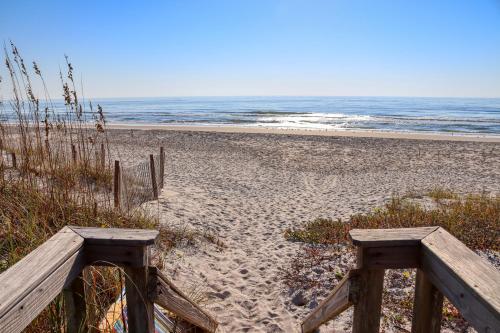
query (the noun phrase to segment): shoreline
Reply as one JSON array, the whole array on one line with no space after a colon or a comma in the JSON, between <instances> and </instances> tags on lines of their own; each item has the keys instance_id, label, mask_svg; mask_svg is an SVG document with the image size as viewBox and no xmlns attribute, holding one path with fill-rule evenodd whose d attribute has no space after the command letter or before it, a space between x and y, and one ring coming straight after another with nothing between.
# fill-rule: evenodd
<instances>
[{"instance_id":1,"label":"shoreline","mask_svg":"<svg viewBox=\"0 0 500 333\"><path fill-rule=\"evenodd\" d=\"M108 124L106 128L113 129L161 130L168 131L214 132L223 133L269 134L282 135L322 136L333 137L381 138L388 139L428 140L439 141L452 141L483 142L500 143L500 135L462 134L424 133L412 132L378 131L348 130L343 131L337 130L293 129L287 129L263 127L226 126L182 125L166 125L144 124Z\"/></svg>"}]
</instances>

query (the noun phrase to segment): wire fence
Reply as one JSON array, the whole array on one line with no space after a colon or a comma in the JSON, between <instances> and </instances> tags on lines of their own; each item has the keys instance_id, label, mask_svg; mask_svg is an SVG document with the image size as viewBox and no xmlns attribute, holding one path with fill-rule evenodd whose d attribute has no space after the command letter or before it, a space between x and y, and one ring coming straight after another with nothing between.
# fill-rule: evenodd
<instances>
[{"instance_id":1,"label":"wire fence","mask_svg":"<svg viewBox=\"0 0 500 333\"><path fill-rule=\"evenodd\" d=\"M157 199L158 194L162 187L163 183L163 176L162 172L164 168L162 164L164 161L160 153L155 155L151 155L153 163L151 163L151 157L145 161L130 167L120 167L120 176L118 181L120 182L118 197L119 205L128 210L130 210L140 205L145 202ZM152 169L154 169L154 173L152 173Z\"/></svg>"},{"instance_id":2,"label":"wire fence","mask_svg":"<svg viewBox=\"0 0 500 333\"><path fill-rule=\"evenodd\" d=\"M95 184L91 198L93 202L99 206L107 206L112 204L113 200L110 196L114 197L114 203L115 207L119 207L126 211L130 211L146 202L158 199L159 192L163 188L164 178L164 155L163 148L160 149L160 154L150 155L150 157L142 162L131 166L121 166L118 161L118 171L115 167L114 173L119 173L118 176L112 174L111 161L106 166L105 154L105 150L102 146L101 149L95 148L95 154L90 154L89 160L82 161L78 158L78 154L74 154L73 160L69 163L76 165L86 164L89 169L95 170L95 174L101 175L108 174L113 177L114 184L106 183L109 184L100 187ZM21 175L23 162L22 154L16 154L4 149L0 149L0 177L3 179L17 177ZM85 180L80 179L80 181L85 182ZM113 185L111 189L108 185ZM76 150L73 146L72 151ZM52 181L50 177L48 181Z\"/></svg>"}]
</instances>

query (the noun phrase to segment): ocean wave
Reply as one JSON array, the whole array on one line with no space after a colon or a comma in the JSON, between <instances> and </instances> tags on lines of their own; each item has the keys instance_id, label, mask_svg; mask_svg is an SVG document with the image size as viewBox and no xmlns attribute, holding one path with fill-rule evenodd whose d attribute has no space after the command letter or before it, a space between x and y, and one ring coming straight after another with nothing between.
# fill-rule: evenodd
<instances>
[{"instance_id":1,"label":"ocean wave","mask_svg":"<svg viewBox=\"0 0 500 333\"><path fill-rule=\"evenodd\" d=\"M329 129L341 130L346 129L365 129L381 131L405 131L478 133L500 134L500 99L428 98L370 97L209 97L183 97L185 98L104 99L96 101L103 107L108 123L177 124L198 125L245 126L292 128ZM16 115L7 106L0 111L2 119L15 119ZM56 107L55 114L65 114L64 101L54 101Z\"/></svg>"},{"instance_id":2,"label":"ocean wave","mask_svg":"<svg viewBox=\"0 0 500 333\"><path fill-rule=\"evenodd\" d=\"M288 123L286 122L295 123L326 123L346 122L369 121L373 117L366 115L351 115L336 113L308 113L310 114L292 115L284 116L258 117L255 122L277 122Z\"/></svg>"},{"instance_id":3,"label":"ocean wave","mask_svg":"<svg viewBox=\"0 0 500 333\"><path fill-rule=\"evenodd\" d=\"M500 124L500 119L496 118L486 118L482 117L472 118L462 118L440 117L432 117L406 116L397 116L385 115L381 115L376 118L386 119L401 120L407 121L424 122L424 121L429 122L457 122L470 123L468 122L475 123L483 123Z\"/></svg>"}]
</instances>

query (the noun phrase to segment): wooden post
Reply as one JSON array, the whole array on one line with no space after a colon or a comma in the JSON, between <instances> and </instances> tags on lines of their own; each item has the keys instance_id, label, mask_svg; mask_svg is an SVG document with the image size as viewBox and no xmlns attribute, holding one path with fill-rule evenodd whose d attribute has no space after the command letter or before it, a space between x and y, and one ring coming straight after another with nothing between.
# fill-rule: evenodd
<instances>
[{"instance_id":1,"label":"wooden post","mask_svg":"<svg viewBox=\"0 0 500 333\"><path fill-rule=\"evenodd\" d=\"M164 187L164 166L165 162L164 147L160 147L160 188L163 189Z\"/></svg>"},{"instance_id":2,"label":"wooden post","mask_svg":"<svg viewBox=\"0 0 500 333\"><path fill-rule=\"evenodd\" d=\"M158 199L158 190L156 177L154 159L154 157L151 153L150 158L150 169L152 185L154 199Z\"/></svg>"},{"instance_id":3,"label":"wooden post","mask_svg":"<svg viewBox=\"0 0 500 333\"><path fill-rule=\"evenodd\" d=\"M72 159L75 164L77 160L77 155L76 148L74 144L71 145Z\"/></svg>"},{"instance_id":4,"label":"wooden post","mask_svg":"<svg viewBox=\"0 0 500 333\"><path fill-rule=\"evenodd\" d=\"M364 248L360 247L358 248L357 265L361 270L359 278L359 289L358 300L354 307L353 322L353 333L379 333L381 310L383 285L384 277L384 269L363 269Z\"/></svg>"},{"instance_id":5,"label":"wooden post","mask_svg":"<svg viewBox=\"0 0 500 333\"><path fill-rule=\"evenodd\" d=\"M120 207L120 194L121 186L120 182L121 180L120 169L120 165L119 161L115 160L114 175L114 207L116 207L116 208Z\"/></svg>"},{"instance_id":6,"label":"wooden post","mask_svg":"<svg viewBox=\"0 0 500 333\"><path fill-rule=\"evenodd\" d=\"M99 153L96 149L95 152L95 168L96 170L99 169L100 164Z\"/></svg>"},{"instance_id":7,"label":"wooden post","mask_svg":"<svg viewBox=\"0 0 500 333\"><path fill-rule=\"evenodd\" d=\"M441 320L442 316L443 296L427 278L422 270L418 269L417 271L415 295L413 313L412 328L411 333L436 333L440 332Z\"/></svg>"},{"instance_id":8,"label":"wooden post","mask_svg":"<svg viewBox=\"0 0 500 333\"><path fill-rule=\"evenodd\" d=\"M4 161L3 152L1 144L1 139L0 142L0 180L4 180Z\"/></svg>"},{"instance_id":9,"label":"wooden post","mask_svg":"<svg viewBox=\"0 0 500 333\"><path fill-rule=\"evenodd\" d=\"M101 157L100 155L101 161L101 169L105 170L105 147L103 143L101 143Z\"/></svg>"},{"instance_id":10,"label":"wooden post","mask_svg":"<svg viewBox=\"0 0 500 333\"><path fill-rule=\"evenodd\" d=\"M12 162L12 166L15 170L17 168L17 164L16 155L13 151L11 154Z\"/></svg>"},{"instance_id":11,"label":"wooden post","mask_svg":"<svg viewBox=\"0 0 500 333\"><path fill-rule=\"evenodd\" d=\"M66 319L67 331L69 333L87 332L86 323L86 307L84 285L83 275L81 272L74 280L68 288L63 291L64 302Z\"/></svg>"},{"instance_id":12,"label":"wooden post","mask_svg":"<svg viewBox=\"0 0 500 333\"><path fill-rule=\"evenodd\" d=\"M149 268L147 264L144 266L138 267L125 266L124 270L125 274L125 279L128 325L128 333L154 333L154 309L153 304L149 298L148 292ZM146 264L148 261L148 246L137 247L137 251L141 251L140 256L144 256L146 258Z\"/></svg>"}]
</instances>

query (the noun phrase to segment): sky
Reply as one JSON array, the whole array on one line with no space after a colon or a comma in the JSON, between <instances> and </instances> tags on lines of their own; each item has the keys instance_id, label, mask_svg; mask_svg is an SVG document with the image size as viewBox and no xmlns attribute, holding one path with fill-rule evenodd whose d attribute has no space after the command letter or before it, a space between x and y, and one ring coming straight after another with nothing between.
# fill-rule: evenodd
<instances>
[{"instance_id":1,"label":"sky","mask_svg":"<svg viewBox=\"0 0 500 333\"><path fill-rule=\"evenodd\" d=\"M64 54L68 55L76 70L76 77L82 84L86 97L230 96L435 96L458 97L500 97L500 0L394 0L390 1L380 0L228 0L132 1L120 0L52 1L0 0L0 39L5 45L13 40L27 61L37 60L53 96L61 96L58 69L64 65ZM6 73L2 54L0 73L5 79Z\"/></svg>"}]
</instances>

